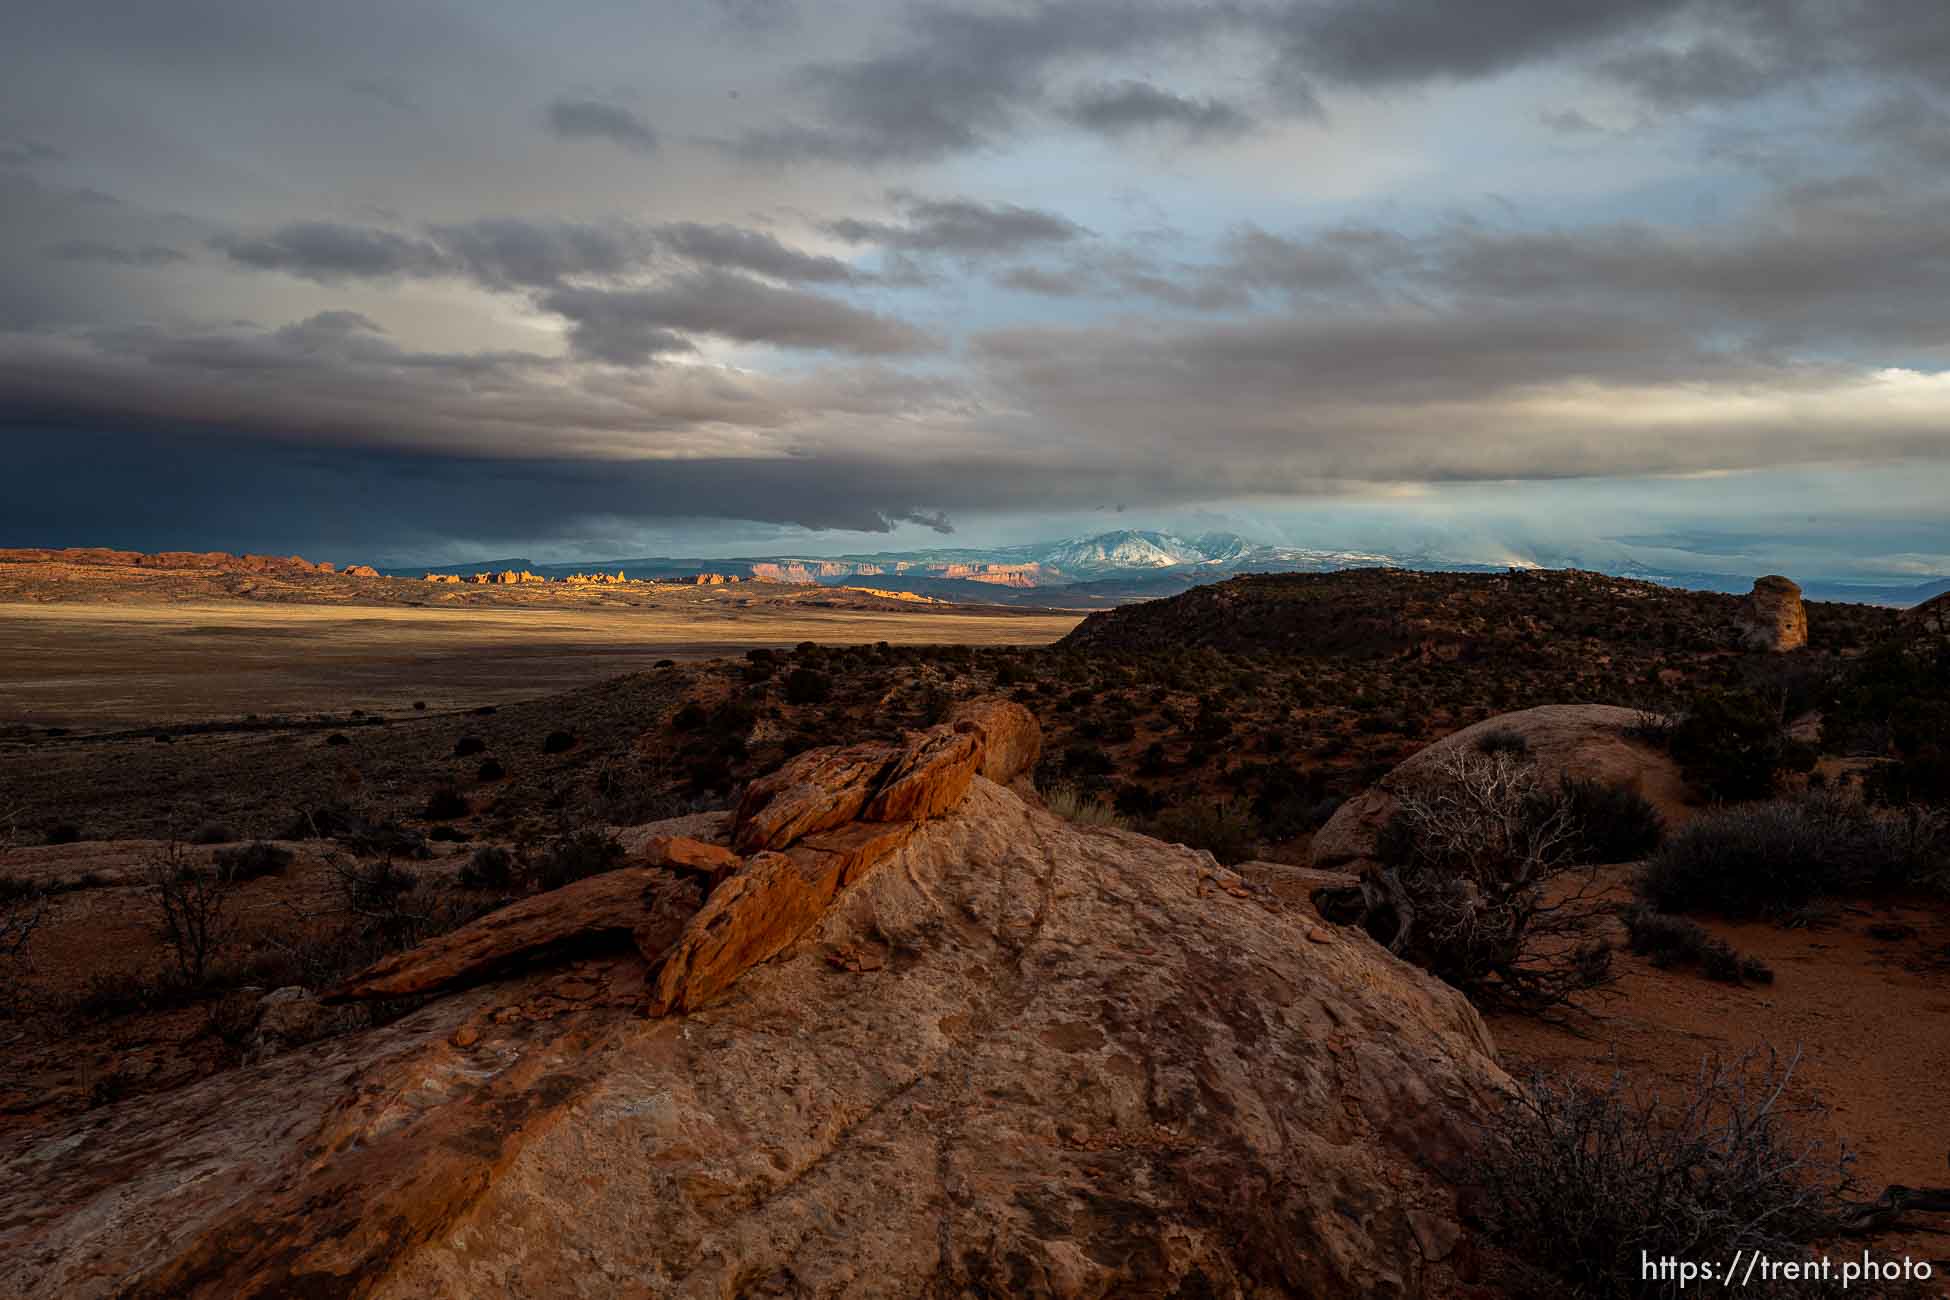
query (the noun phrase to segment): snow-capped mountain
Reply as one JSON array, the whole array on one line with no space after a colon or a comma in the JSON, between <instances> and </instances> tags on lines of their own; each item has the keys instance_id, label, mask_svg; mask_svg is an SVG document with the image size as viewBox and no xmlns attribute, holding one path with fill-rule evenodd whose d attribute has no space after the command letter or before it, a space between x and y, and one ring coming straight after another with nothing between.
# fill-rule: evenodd
<instances>
[{"instance_id":1,"label":"snow-capped mountain","mask_svg":"<svg viewBox=\"0 0 1950 1300\"><path fill-rule=\"evenodd\" d=\"M1063 573L1076 574L1094 574L1112 570L1153 569L1209 562L1213 557L1199 545L1166 533L1136 530L1119 530L1085 538L1068 540L1043 549L1035 558L1038 563Z\"/></svg>"}]
</instances>

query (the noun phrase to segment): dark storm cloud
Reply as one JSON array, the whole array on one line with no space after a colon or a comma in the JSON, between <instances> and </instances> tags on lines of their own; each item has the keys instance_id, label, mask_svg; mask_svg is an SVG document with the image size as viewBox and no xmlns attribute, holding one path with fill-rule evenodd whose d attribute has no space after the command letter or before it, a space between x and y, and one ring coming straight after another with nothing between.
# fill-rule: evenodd
<instances>
[{"instance_id":1,"label":"dark storm cloud","mask_svg":"<svg viewBox=\"0 0 1950 1300\"><path fill-rule=\"evenodd\" d=\"M911 523L921 525L941 535L953 535L955 528L945 512L911 510L887 510L883 512L885 519L890 523Z\"/></svg>"},{"instance_id":2,"label":"dark storm cloud","mask_svg":"<svg viewBox=\"0 0 1950 1300\"><path fill-rule=\"evenodd\" d=\"M708 0L723 22L740 35L765 35L799 26L801 15L796 0Z\"/></svg>"},{"instance_id":3,"label":"dark storm cloud","mask_svg":"<svg viewBox=\"0 0 1950 1300\"><path fill-rule=\"evenodd\" d=\"M821 122L749 132L733 144L740 153L767 161L821 159L875 164L927 162L981 147L1007 131L1023 109L1043 100L1045 75L1064 61L1115 56L1212 32L1226 24L1222 8L1115 0L1047 0L1005 11L920 5L908 11L909 40L893 51L858 60L817 62L801 68L798 79L821 109Z\"/></svg>"},{"instance_id":4,"label":"dark storm cloud","mask_svg":"<svg viewBox=\"0 0 1950 1300\"><path fill-rule=\"evenodd\" d=\"M487 288L548 286L575 276L618 276L645 264L654 252L655 238L649 231L623 223L603 225L569 222L545 222L507 218L487 218L470 222L428 227L428 233L447 253L447 264L460 267Z\"/></svg>"},{"instance_id":5,"label":"dark storm cloud","mask_svg":"<svg viewBox=\"0 0 1950 1300\"><path fill-rule=\"evenodd\" d=\"M1778 72L1720 41L1704 41L1684 49L1650 48L1623 53L1600 62L1599 72L1625 85L1650 102L1672 109L1749 98L1780 85Z\"/></svg>"},{"instance_id":6,"label":"dark storm cloud","mask_svg":"<svg viewBox=\"0 0 1950 1300\"><path fill-rule=\"evenodd\" d=\"M70 240L48 246L48 255L61 261L74 262L92 262L112 265L154 267L188 261L188 255L177 249L159 245L124 246L97 240Z\"/></svg>"},{"instance_id":7,"label":"dark storm cloud","mask_svg":"<svg viewBox=\"0 0 1950 1300\"><path fill-rule=\"evenodd\" d=\"M1268 28L1286 36L1285 58L1324 80L1355 85L1402 84L1441 78L1471 78L1489 75L1535 59L1582 47L1606 37L1662 20L1683 9L1689 0L1509 0L1493 5L1454 4L1446 0L1330 0L1326 3L1291 3L1266 21Z\"/></svg>"},{"instance_id":8,"label":"dark storm cloud","mask_svg":"<svg viewBox=\"0 0 1950 1300\"><path fill-rule=\"evenodd\" d=\"M1706 33L1679 44L1662 34L1598 59L1597 72L1635 91L1649 106L1668 109L1739 102L1844 77L1864 77L1891 85L1901 83L1937 92L1950 91L1950 7L1933 0L1743 0L1739 3L1694 4L1688 15Z\"/></svg>"},{"instance_id":9,"label":"dark storm cloud","mask_svg":"<svg viewBox=\"0 0 1950 1300\"><path fill-rule=\"evenodd\" d=\"M722 223L708 224L689 222L663 226L658 233L666 246L677 254L701 264L749 271L788 282L847 283L866 278L838 258L809 254L787 246L771 234Z\"/></svg>"},{"instance_id":10,"label":"dark storm cloud","mask_svg":"<svg viewBox=\"0 0 1950 1300\"><path fill-rule=\"evenodd\" d=\"M21 168L62 161L67 157L64 152L37 140L0 141L0 167Z\"/></svg>"},{"instance_id":11,"label":"dark storm cloud","mask_svg":"<svg viewBox=\"0 0 1950 1300\"><path fill-rule=\"evenodd\" d=\"M425 552L461 537L484 546L583 542L593 535L646 524L711 518L887 534L899 523L916 523L945 535L954 531L947 513L889 505L911 490L939 494L938 484L891 463L863 460L674 460L609 463L543 458L500 460L455 459L358 448L309 448L186 434L104 435L63 433L34 441L17 463L22 473L0 481L0 545L20 543L223 549L248 536L265 549L350 561L370 560L376 552ZM994 473L973 462L959 467L992 484ZM29 491L23 477L50 486Z\"/></svg>"},{"instance_id":12,"label":"dark storm cloud","mask_svg":"<svg viewBox=\"0 0 1950 1300\"><path fill-rule=\"evenodd\" d=\"M210 245L236 262L257 269L278 271L327 284L355 278L425 277L450 274L455 267L439 247L426 240L406 237L384 230L325 221L296 221L263 235L224 234L213 238Z\"/></svg>"},{"instance_id":13,"label":"dark storm cloud","mask_svg":"<svg viewBox=\"0 0 1950 1300\"><path fill-rule=\"evenodd\" d=\"M827 223L828 232L849 243L870 244L908 254L942 254L965 258L1008 253L1029 246L1066 243L1091 233L1058 214L1005 203L986 203L968 199L925 199L912 196L896 196L904 212L904 223L848 219Z\"/></svg>"},{"instance_id":14,"label":"dark storm cloud","mask_svg":"<svg viewBox=\"0 0 1950 1300\"><path fill-rule=\"evenodd\" d=\"M1211 98L1196 99L1178 95L1144 82L1126 81L1092 87L1080 93L1063 110L1063 117L1087 129L1114 136L1145 129L1171 127L1196 135L1241 133L1253 127L1252 119L1238 108Z\"/></svg>"},{"instance_id":15,"label":"dark storm cloud","mask_svg":"<svg viewBox=\"0 0 1950 1300\"><path fill-rule=\"evenodd\" d=\"M550 101L543 110L543 123L552 134L565 139L603 139L635 152L648 154L657 151L660 139L654 129L636 113L621 106L586 98L563 97Z\"/></svg>"},{"instance_id":16,"label":"dark storm cloud","mask_svg":"<svg viewBox=\"0 0 1950 1300\"><path fill-rule=\"evenodd\" d=\"M555 286L567 280L622 277L652 267L663 253L700 265L749 271L776 279L797 282L846 283L869 280L838 259L794 249L770 234L724 223L679 222L653 226L621 221L598 223L498 217L427 226L421 234L405 235L379 228L318 221L298 222L255 235L231 233L216 237L211 244L239 264L328 283L352 279L463 277L494 291Z\"/></svg>"},{"instance_id":17,"label":"dark storm cloud","mask_svg":"<svg viewBox=\"0 0 1950 1300\"><path fill-rule=\"evenodd\" d=\"M620 290L562 287L543 296L541 305L571 321L571 344L583 356L624 364L646 361L663 352L674 331L703 333L743 342L878 356L919 353L938 346L925 333L907 323L824 296L775 286L721 269L688 273L656 288Z\"/></svg>"}]
</instances>

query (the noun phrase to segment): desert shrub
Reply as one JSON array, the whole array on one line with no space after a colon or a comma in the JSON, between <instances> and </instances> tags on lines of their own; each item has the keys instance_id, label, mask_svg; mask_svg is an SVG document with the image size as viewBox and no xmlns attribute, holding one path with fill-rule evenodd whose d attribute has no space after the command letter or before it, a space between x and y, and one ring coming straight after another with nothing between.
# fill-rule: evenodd
<instances>
[{"instance_id":1,"label":"desert shrub","mask_svg":"<svg viewBox=\"0 0 1950 1300\"><path fill-rule=\"evenodd\" d=\"M693 731L705 725L709 716L704 708L696 701L688 701L672 714L670 725L676 731Z\"/></svg>"},{"instance_id":2,"label":"desert shrub","mask_svg":"<svg viewBox=\"0 0 1950 1300\"><path fill-rule=\"evenodd\" d=\"M466 735L457 739L453 748L453 756L458 757L466 757L485 752L487 747L485 742L481 737Z\"/></svg>"},{"instance_id":3,"label":"desert shrub","mask_svg":"<svg viewBox=\"0 0 1950 1300\"><path fill-rule=\"evenodd\" d=\"M1661 912L1710 912L1734 918L1765 916L1780 919L1816 900L1913 885L1941 887L1950 868L1950 826L1941 814L1916 806L1897 814L1882 814L1840 792L1826 792L1719 810L1699 817L1670 836L1639 876L1638 893Z\"/></svg>"},{"instance_id":4,"label":"desert shrub","mask_svg":"<svg viewBox=\"0 0 1950 1300\"><path fill-rule=\"evenodd\" d=\"M1515 1276L1503 1280L1513 1294L1600 1300L1679 1297L1680 1281L1646 1276L1641 1259L1668 1257L1725 1264L1738 1252L1779 1260L1808 1257L1807 1244L1836 1230L1848 1212L1853 1184L1848 1153L1825 1154L1820 1142L1798 1142L1793 1133L1814 1107L1789 1100L1795 1061L1782 1062L1772 1054L1704 1062L1686 1093L1674 1100L1630 1093L1621 1075L1602 1087L1560 1076L1535 1075L1486 1130L1486 1149L1480 1166L1483 1218L1490 1238L1515 1256ZM1769 1296L1829 1294L1770 1281Z\"/></svg>"},{"instance_id":5,"label":"desert shrub","mask_svg":"<svg viewBox=\"0 0 1950 1300\"><path fill-rule=\"evenodd\" d=\"M832 685L831 680L827 675L809 667L797 667L787 674L784 683L784 696L788 704L803 705L824 703L830 698Z\"/></svg>"},{"instance_id":6,"label":"desert shrub","mask_svg":"<svg viewBox=\"0 0 1950 1300\"><path fill-rule=\"evenodd\" d=\"M48 828L45 833L45 843L49 845L60 845L78 842L83 838L81 829L70 823L61 823Z\"/></svg>"},{"instance_id":7,"label":"desert shrub","mask_svg":"<svg viewBox=\"0 0 1950 1300\"><path fill-rule=\"evenodd\" d=\"M547 733L542 744L542 753L550 755L563 753L573 748L577 742L575 736L569 731L557 729Z\"/></svg>"},{"instance_id":8,"label":"desert shrub","mask_svg":"<svg viewBox=\"0 0 1950 1300\"><path fill-rule=\"evenodd\" d=\"M0 1015L10 1014L21 1002L26 974L29 969L30 947L35 933L47 916L47 900L45 894L28 884L1 877L10 887L0 892Z\"/></svg>"},{"instance_id":9,"label":"desert shrub","mask_svg":"<svg viewBox=\"0 0 1950 1300\"><path fill-rule=\"evenodd\" d=\"M340 746L350 744L350 738L342 733L335 732L327 735L324 743L329 746Z\"/></svg>"},{"instance_id":10,"label":"desert shrub","mask_svg":"<svg viewBox=\"0 0 1950 1300\"><path fill-rule=\"evenodd\" d=\"M1157 776L1165 773L1169 766L1168 756L1162 742L1151 742L1140 755L1136 773L1145 776Z\"/></svg>"},{"instance_id":11,"label":"desert shrub","mask_svg":"<svg viewBox=\"0 0 1950 1300\"><path fill-rule=\"evenodd\" d=\"M1638 860L1655 849L1664 837L1664 821L1648 800L1636 790L1620 786L1609 786L1592 779L1565 777L1560 783L1558 795L1576 827L1575 859L1582 863L1612 863Z\"/></svg>"},{"instance_id":12,"label":"desert shrub","mask_svg":"<svg viewBox=\"0 0 1950 1300\"><path fill-rule=\"evenodd\" d=\"M444 821L466 816L469 811L469 805L459 791L450 786L444 786L435 790L429 797L423 813L426 819L432 821Z\"/></svg>"},{"instance_id":13,"label":"desert shrub","mask_svg":"<svg viewBox=\"0 0 1950 1300\"><path fill-rule=\"evenodd\" d=\"M1673 727L1668 746L1690 783L1713 798L1730 801L1762 799L1772 794L1784 772L1805 772L1814 765L1814 750L1786 736L1778 708L1751 691L1707 690L1694 697L1684 718Z\"/></svg>"},{"instance_id":14,"label":"desert shrub","mask_svg":"<svg viewBox=\"0 0 1950 1300\"><path fill-rule=\"evenodd\" d=\"M1626 909L1622 917L1628 933L1631 952L1648 957L1660 969L1697 965L1708 978L1731 984L1751 983L1771 984L1774 972L1758 958L1742 955L1694 921L1661 913L1641 905Z\"/></svg>"},{"instance_id":15,"label":"desert shrub","mask_svg":"<svg viewBox=\"0 0 1950 1300\"><path fill-rule=\"evenodd\" d=\"M237 883L280 873L294 861L292 852L275 844L261 840L220 850L213 856L213 865L218 876L226 883Z\"/></svg>"},{"instance_id":16,"label":"desert shrub","mask_svg":"<svg viewBox=\"0 0 1950 1300\"><path fill-rule=\"evenodd\" d=\"M1198 712L1192 726L1192 735L1195 740L1209 743L1220 740L1231 734L1234 724L1218 697L1209 694L1200 698Z\"/></svg>"},{"instance_id":17,"label":"desert shrub","mask_svg":"<svg viewBox=\"0 0 1950 1300\"><path fill-rule=\"evenodd\" d=\"M178 845L172 842L160 857L146 865L146 893L152 908L157 936L171 956L176 972L186 985L201 988L209 972L212 961L227 944L234 930L234 919L229 909L234 885L217 872L194 867L185 860Z\"/></svg>"},{"instance_id":18,"label":"desert shrub","mask_svg":"<svg viewBox=\"0 0 1950 1300\"><path fill-rule=\"evenodd\" d=\"M1061 760L1061 767L1064 772L1077 776L1098 776L1107 775L1115 770L1115 762L1108 753L1093 744L1074 744L1065 748Z\"/></svg>"},{"instance_id":19,"label":"desert shrub","mask_svg":"<svg viewBox=\"0 0 1950 1300\"><path fill-rule=\"evenodd\" d=\"M1597 909L1585 901L1592 883L1588 873L1566 897L1548 901L1546 894L1556 879L1581 870L1577 854L1580 830L1564 800L1542 783L1532 767L1503 752L1487 755L1465 749L1444 756L1427 783L1400 791L1397 810L1377 838L1376 852L1382 866L1367 875L1363 889L1371 895L1369 928L1391 951L1425 968L1484 1006L1547 1012L1611 980L1610 946L1599 936Z\"/></svg>"},{"instance_id":20,"label":"desert shrub","mask_svg":"<svg viewBox=\"0 0 1950 1300\"><path fill-rule=\"evenodd\" d=\"M548 843L528 870L528 879L538 890L552 890L585 878L610 871L621 865L625 852L621 843L606 831L595 828L583 828L557 836Z\"/></svg>"},{"instance_id":21,"label":"desert shrub","mask_svg":"<svg viewBox=\"0 0 1950 1300\"><path fill-rule=\"evenodd\" d=\"M477 779L483 781L494 781L502 779L506 776L506 771L501 762L492 756L483 760L476 771Z\"/></svg>"},{"instance_id":22,"label":"desert shrub","mask_svg":"<svg viewBox=\"0 0 1950 1300\"><path fill-rule=\"evenodd\" d=\"M1211 800L1182 805L1167 810L1144 827L1145 832L1159 839L1210 852L1221 864L1230 865L1252 859L1258 851L1258 832L1250 817L1230 800Z\"/></svg>"},{"instance_id":23,"label":"desert shrub","mask_svg":"<svg viewBox=\"0 0 1950 1300\"><path fill-rule=\"evenodd\" d=\"M1527 738L1512 728L1500 728L1486 732L1476 740L1475 747L1478 752L1487 755L1508 754L1518 758L1528 757L1532 749Z\"/></svg>"},{"instance_id":24,"label":"desert shrub","mask_svg":"<svg viewBox=\"0 0 1950 1300\"><path fill-rule=\"evenodd\" d=\"M204 823L192 831L188 838L188 842L193 845L204 846L231 843L238 838L227 824L213 821Z\"/></svg>"},{"instance_id":25,"label":"desert shrub","mask_svg":"<svg viewBox=\"0 0 1950 1300\"><path fill-rule=\"evenodd\" d=\"M507 889L513 885L515 860L505 847L485 845L476 849L458 873L458 882L464 887L474 889Z\"/></svg>"},{"instance_id":26,"label":"desert shrub","mask_svg":"<svg viewBox=\"0 0 1950 1300\"><path fill-rule=\"evenodd\" d=\"M1069 784L1059 784L1048 789L1043 795L1045 804L1051 813L1073 824L1121 829L1129 829L1131 823L1110 804Z\"/></svg>"}]
</instances>

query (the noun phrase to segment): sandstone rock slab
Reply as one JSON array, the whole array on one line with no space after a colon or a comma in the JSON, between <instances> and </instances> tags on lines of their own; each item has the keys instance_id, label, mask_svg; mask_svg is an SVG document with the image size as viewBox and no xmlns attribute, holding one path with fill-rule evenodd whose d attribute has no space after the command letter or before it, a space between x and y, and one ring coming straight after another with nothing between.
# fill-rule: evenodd
<instances>
[{"instance_id":1,"label":"sandstone rock slab","mask_svg":"<svg viewBox=\"0 0 1950 1300\"><path fill-rule=\"evenodd\" d=\"M954 724L945 724L912 735L882 777L880 785L861 811L861 818L878 822L912 822L942 815L960 803L982 760L982 741L974 723L964 723L965 730L957 730Z\"/></svg>"},{"instance_id":2,"label":"sandstone rock slab","mask_svg":"<svg viewBox=\"0 0 1950 1300\"><path fill-rule=\"evenodd\" d=\"M791 759L775 772L752 782L740 802L732 835L732 846L739 854L783 850L803 835L852 822L875 791L897 752L887 745L869 743L844 747L809 750Z\"/></svg>"},{"instance_id":3,"label":"sandstone rock slab","mask_svg":"<svg viewBox=\"0 0 1950 1300\"><path fill-rule=\"evenodd\" d=\"M515 962L607 934L630 936L660 899L689 900L692 908L701 905L702 892L695 880L681 878L662 868L621 868L516 902L409 950L389 956L325 993L324 1003L406 996L451 987L484 977Z\"/></svg>"},{"instance_id":4,"label":"sandstone rock slab","mask_svg":"<svg viewBox=\"0 0 1950 1300\"><path fill-rule=\"evenodd\" d=\"M693 1010L717 997L750 968L779 954L814 927L839 891L859 879L902 846L913 831L908 824L857 823L841 829L809 836L785 853L759 852L741 870L721 883L665 954L647 1010L653 1016Z\"/></svg>"}]
</instances>

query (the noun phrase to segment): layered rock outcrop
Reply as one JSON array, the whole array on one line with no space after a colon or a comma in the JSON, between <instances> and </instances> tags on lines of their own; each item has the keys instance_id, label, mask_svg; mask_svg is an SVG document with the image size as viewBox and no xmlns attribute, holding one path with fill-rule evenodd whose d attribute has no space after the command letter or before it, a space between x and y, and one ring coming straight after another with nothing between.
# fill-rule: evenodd
<instances>
[{"instance_id":1,"label":"layered rock outcrop","mask_svg":"<svg viewBox=\"0 0 1950 1300\"><path fill-rule=\"evenodd\" d=\"M162 1097L105 1107L0 1147L0 1293L73 1296L838 1296L1415 1295L1447 1288L1459 1233L1450 1185L1507 1084L1477 1014L1453 990L1193 851L1127 832L1074 828L984 775L1007 712L891 747L878 777L961 767L944 756L977 749L961 795L901 802L922 821L849 821L750 852L651 962L628 947L446 993L393 1025L312 1045ZM646 864L583 883L588 909L558 896L461 940L482 979L509 959L486 936L558 932L574 913L632 920L627 901L709 878ZM645 828L628 838L644 853L719 826L705 817ZM396 978L410 956L361 978Z\"/></svg>"},{"instance_id":2,"label":"layered rock outcrop","mask_svg":"<svg viewBox=\"0 0 1950 1300\"><path fill-rule=\"evenodd\" d=\"M1800 588L1788 578L1777 574L1757 578L1750 594L1742 599L1736 618L1736 627L1744 649L1781 653L1804 647L1808 640L1808 623Z\"/></svg>"},{"instance_id":3,"label":"layered rock outcrop","mask_svg":"<svg viewBox=\"0 0 1950 1300\"><path fill-rule=\"evenodd\" d=\"M1543 705L1490 718L1454 733L1420 751L1396 767L1374 787L1342 804L1311 840L1311 861L1314 868L1356 871L1374 856L1377 835L1398 807L1397 791L1433 777L1449 755L1477 747L1487 735L1510 732L1521 738L1541 777L1549 783L1567 776L1633 789L1643 795L1670 825L1690 817L1689 790L1676 762L1662 749L1631 736L1629 729L1641 718L1637 710L1607 705Z\"/></svg>"}]
</instances>

